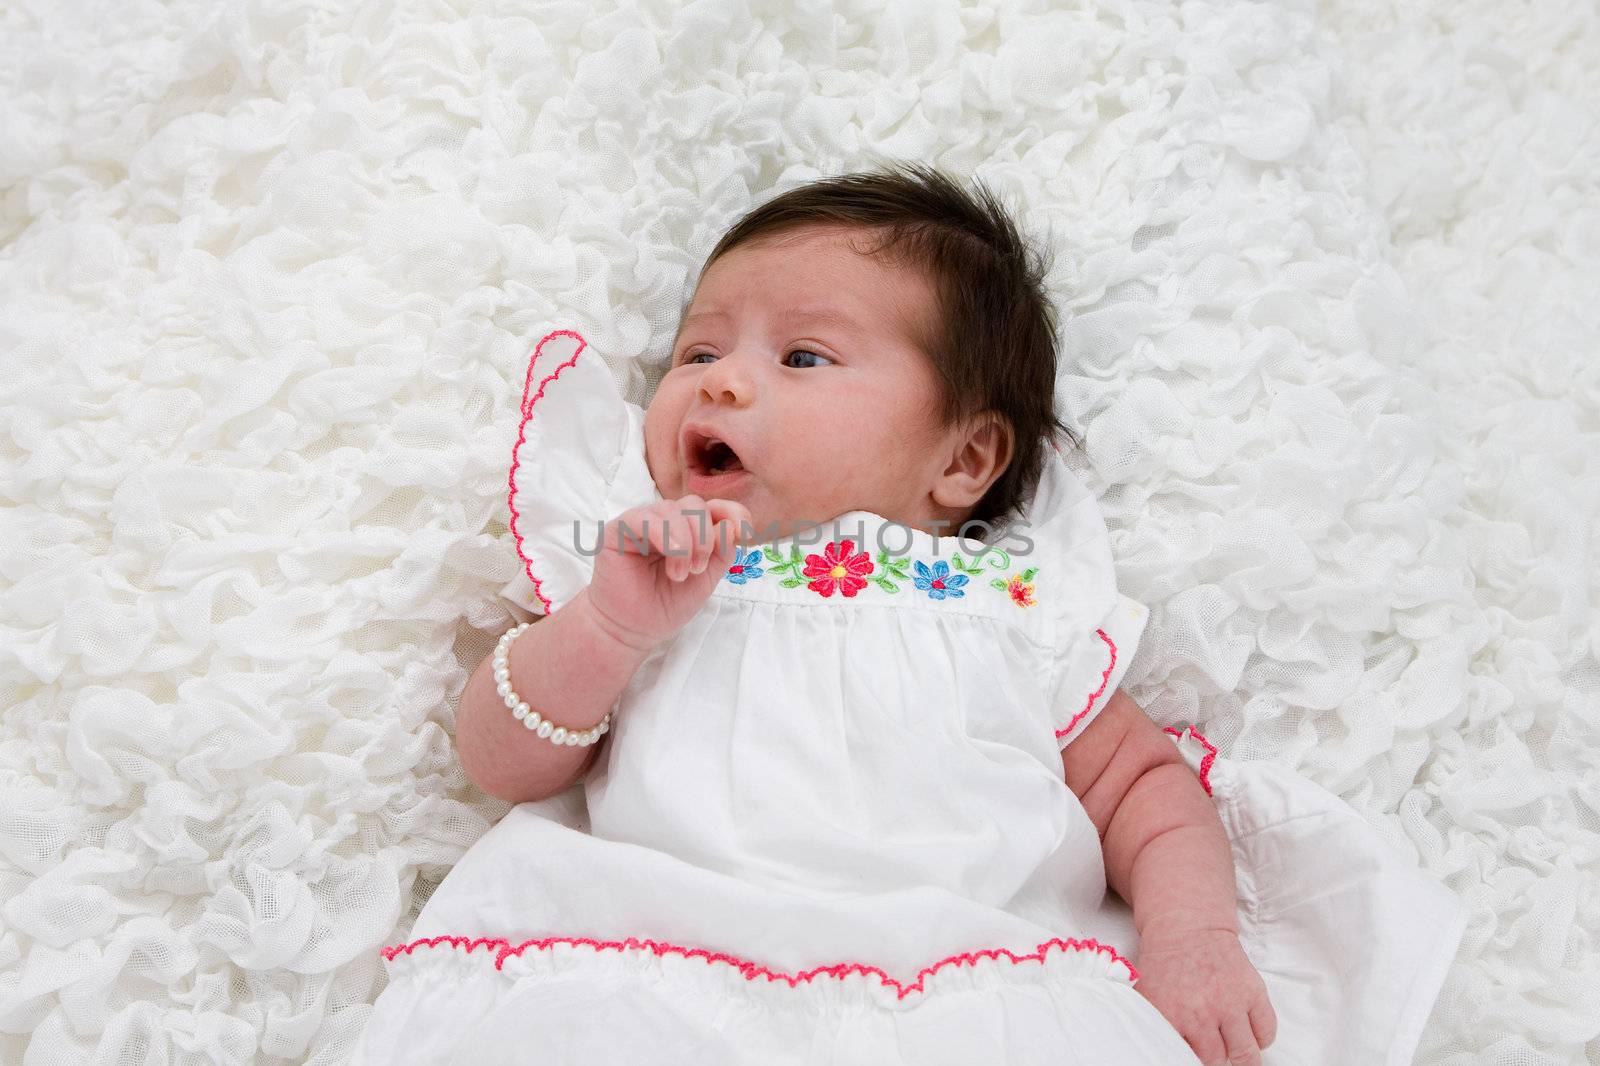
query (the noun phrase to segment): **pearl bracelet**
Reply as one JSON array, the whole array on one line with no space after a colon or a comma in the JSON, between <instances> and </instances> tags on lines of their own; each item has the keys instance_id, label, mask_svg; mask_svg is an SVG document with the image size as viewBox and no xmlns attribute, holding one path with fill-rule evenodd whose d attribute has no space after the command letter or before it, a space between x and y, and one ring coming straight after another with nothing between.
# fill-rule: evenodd
<instances>
[{"instance_id":1,"label":"pearl bracelet","mask_svg":"<svg viewBox=\"0 0 1600 1066\"><path fill-rule=\"evenodd\" d=\"M594 744L609 730L610 712L594 727L581 731L555 725L530 708L528 704L520 699L511 686L508 662L509 647L514 639L534 623L524 622L506 632L499 640L493 656L493 670L498 692L507 707L527 729L557 745L586 747Z\"/></svg>"}]
</instances>

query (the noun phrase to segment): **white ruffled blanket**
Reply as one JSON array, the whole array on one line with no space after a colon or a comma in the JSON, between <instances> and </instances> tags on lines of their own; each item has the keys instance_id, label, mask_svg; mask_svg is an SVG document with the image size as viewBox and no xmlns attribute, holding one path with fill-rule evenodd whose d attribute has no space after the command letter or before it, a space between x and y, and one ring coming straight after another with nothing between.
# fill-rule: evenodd
<instances>
[{"instance_id":1,"label":"white ruffled blanket","mask_svg":"<svg viewBox=\"0 0 1600 1066\"><path fill-rule=\"evenodd\" d=\"M468 785L450 743L456 693L510 620L496 594L521 568L507 527L506 480L529 344L557 325L580 330L642 401L699 264L728 223L780 187L894 158L922 158L995 187L1052 249L1067 368L1059 400L1087 443L1074 465L1101 494L1124 590L1152 612L1123 684L1160 724L1195 723L1227 754L1293 767L1341 796L1466 900L1474 916L1417 1058L1424 1064L1600 1061L1600 638L1595 530L1600 522L1600 135L1600 17L1591 6L1343 0L1221 5L1123 0L1046 13L1011 4L627 5L205 3L72 10L33 0L0 13L0 1062L342 1063L385 979L378 948L399 938L453 862L507 810Z\"/></svg>"}]
</instances>

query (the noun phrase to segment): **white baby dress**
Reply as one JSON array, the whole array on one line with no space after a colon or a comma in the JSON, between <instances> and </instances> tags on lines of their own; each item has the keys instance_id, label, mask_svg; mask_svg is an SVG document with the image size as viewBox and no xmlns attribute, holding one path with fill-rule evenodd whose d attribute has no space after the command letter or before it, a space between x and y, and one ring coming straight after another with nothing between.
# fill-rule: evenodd
<instances>
[{"instance_id":1,"label":"white baby dress","mask_svg":"<svg viewBox=\"0 0 1600 1066\"><path fill-rule=\"evenodd\" d=\"M404 942L384 949L389 975L354 1057L357 1064L641 1064L681 1066L870 1064L1064 1066L1192 1066L1199 1061L1173 1026L1136 990L1138 946L1130 909L1107 889L1099 835L1063 777L1061 752L1107 704L1141 637L1147 610L1119 593L1098 503L1053 452L1023 517L982 544L918 532L860 510L824 525L817 540L746 547L691 623L647 658L621 696L595 765L580 790L514 808L469 850L434 893ZM1266 1066L1408 1065L1465 927L1466 908L1335 796L1285 767L1229 761L1192 729L1167 731L1215 801L1237 865L1241 943L1266 984L1279 1024ZM544 337L531 360L510 484L513 527L525 568L504 595L537 615L557 610L588 583L599 522L658 497L644 460L643 410L621 399L608 366L568 330Z\"/></svg>"}]
</instances>

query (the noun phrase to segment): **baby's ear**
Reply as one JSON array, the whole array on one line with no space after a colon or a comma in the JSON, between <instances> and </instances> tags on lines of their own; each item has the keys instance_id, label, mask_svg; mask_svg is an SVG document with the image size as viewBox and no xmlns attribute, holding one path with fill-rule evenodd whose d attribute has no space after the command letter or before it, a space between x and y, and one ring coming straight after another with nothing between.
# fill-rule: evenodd
<instances>
[{"instance_id":1,"label":"baby's ear","mask_svg":"<svg viewBox=\"0 0 1600 1066\"><path fill-rule=\"evenodd\" d=\"M996 411L983 411L969 418L953 436L950 457L932 491L933 500L942 507L965 509L975 506L1008 466L1013 454L1013 432L1008 420Z\"/></svg>"}]
</instances>

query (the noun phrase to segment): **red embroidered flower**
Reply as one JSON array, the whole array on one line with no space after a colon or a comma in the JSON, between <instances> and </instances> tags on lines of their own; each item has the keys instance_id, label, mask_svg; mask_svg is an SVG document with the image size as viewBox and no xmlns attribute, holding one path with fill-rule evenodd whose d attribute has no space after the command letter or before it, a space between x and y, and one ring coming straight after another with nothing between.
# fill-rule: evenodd
<instances>
[{"instance_id":1,"label":"red embroidered flower","mask_svg":"<svg viewBox=\"0 0 1600 1066\"><path fill-rule=\"evenodd\" d=\"M852 554L855 542L848 539L839 542L829 542L821 556L814 554L807 555L803 576L813 578L808 587L826 598L837 589L846 597L852 597L867 584L865 576L873 571L874 565L865 551Z\"/></svg>"}]
</instances>

